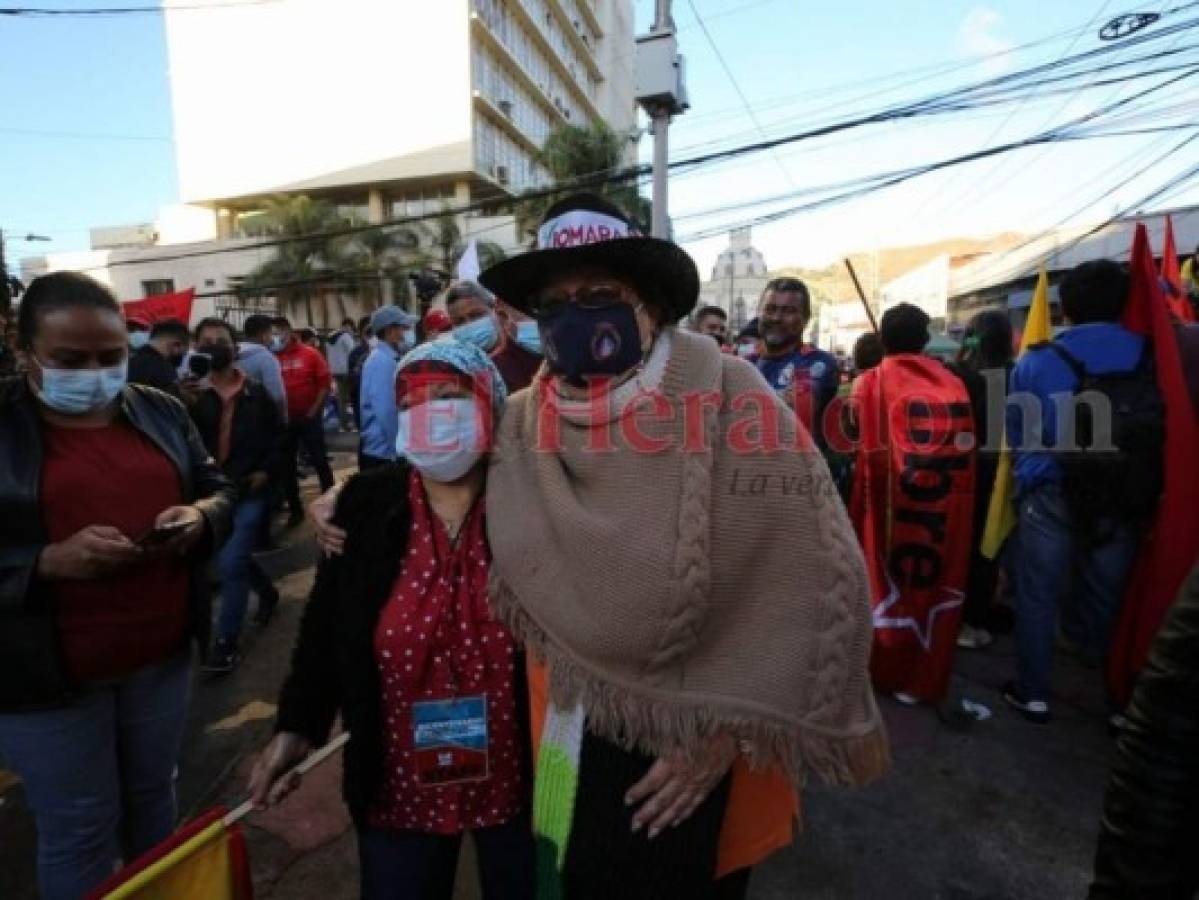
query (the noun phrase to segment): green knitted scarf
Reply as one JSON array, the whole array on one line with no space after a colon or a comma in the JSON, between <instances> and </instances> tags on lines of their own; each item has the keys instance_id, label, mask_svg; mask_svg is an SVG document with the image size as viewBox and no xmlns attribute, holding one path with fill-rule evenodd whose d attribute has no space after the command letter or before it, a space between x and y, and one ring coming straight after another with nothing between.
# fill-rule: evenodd
<instances>
[{"instance_id":1,"label":"green knitted scarf","mask_svg":"<svg viewBox=\"0 0 1199 900\"><path fill-rule=\"evenodd\" d=\"M578 784L580 758L586 715L579 704L564 710L551 702L548 706L536 767L533 812L537 852L537 900L563 900L562 874L568 846Z\"/></svg>"}]
</instances>

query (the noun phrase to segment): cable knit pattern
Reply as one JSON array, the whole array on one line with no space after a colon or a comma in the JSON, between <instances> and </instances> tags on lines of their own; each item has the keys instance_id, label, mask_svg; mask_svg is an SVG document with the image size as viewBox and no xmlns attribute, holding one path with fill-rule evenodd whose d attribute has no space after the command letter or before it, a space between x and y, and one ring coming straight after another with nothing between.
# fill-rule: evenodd
<instances>
[{"instance_id":1,"label":"cable knit pattern","mask_svg":"<svg viewBox=\"0 0 1199 900\"><path fill-rule=\"evenodd\" d=\"M823 461L796 420L747 362L721 354L711 339L672 330L667 333L669 360L660 380L657 416L650 401L593 428L574 416L556 416L535 388L515 394L501 423L488 481L489 537L493 553L492 599L498 613L531 649L550 663L550 693L558 705L582 704L591 732L649 753L691 748L720 728L752 742L757 764L779 764L800 784L809 772L835 783L862 783L882 773L889 764L888 743L867 677L872 632L865 566L849 521ZM782 449L744 446L771 436L759 427L763 408L773 414ZM633 424L659 448L633 446ZM686 444L688 423L704 440Z\"/></svg>"}]
</instances>

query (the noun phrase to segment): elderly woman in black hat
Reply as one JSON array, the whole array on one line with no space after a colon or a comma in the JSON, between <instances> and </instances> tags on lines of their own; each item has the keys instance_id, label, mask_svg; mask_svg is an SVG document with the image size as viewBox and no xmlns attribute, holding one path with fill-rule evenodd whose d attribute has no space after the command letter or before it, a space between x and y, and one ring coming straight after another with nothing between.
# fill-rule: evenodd
<instances>
[{"instance_id":1,"label":"elderly woman in black hat","mask_svg":"<svg viewBox=\"0 0 1199 900\"><path fill-rule=\"evenodd\" d=\"M872 633L865 567L849 522L811 438L751 365L676 325L698 299L698 274L688 254L670 242L640 236L620 210L592 195L577 195L550 208L538 232L537 249L483 272L481 283L538 321L546 365L530 389L511 396L501 423L488 481L489 537L493 553L492 604L540 663L530 673L533 743L538 746L534 807L540 896L713 898L744 895L748 868L791 839L798 785L808 772L840 784L860 784L886 769L889 749L866 674Z\"/></svg>"}]
</instances>

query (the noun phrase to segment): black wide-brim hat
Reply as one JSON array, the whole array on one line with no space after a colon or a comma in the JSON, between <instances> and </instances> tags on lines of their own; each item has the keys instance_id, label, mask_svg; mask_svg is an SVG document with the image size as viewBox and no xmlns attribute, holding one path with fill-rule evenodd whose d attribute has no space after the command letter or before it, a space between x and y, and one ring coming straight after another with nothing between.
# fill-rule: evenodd
<instances>
[{"instance_id":1,"label":"black wide-brim hat","mask_svg":"<svg viewBox=\"0 0 1199 900\"><path fill-rule=\"evenodd\" d=\"M700 282L696 264L682 248L672 242L641 235L621 210L593 194L576 194L559 202L547 211L538 229L537 248L495 265L481 274L479 281L508 304L528 314L537 291L561 275L592 267L603 269L635 286L645 301L662 309L671 324L689 314L698 301Z\"/></svg>"}]
</instances>

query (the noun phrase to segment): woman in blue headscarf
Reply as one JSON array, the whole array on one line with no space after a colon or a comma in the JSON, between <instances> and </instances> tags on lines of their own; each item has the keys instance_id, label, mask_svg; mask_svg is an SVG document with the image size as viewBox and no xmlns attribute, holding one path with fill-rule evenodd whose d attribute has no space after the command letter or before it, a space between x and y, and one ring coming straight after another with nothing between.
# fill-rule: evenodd
<instances>
[{"instance_id":1,"label":"woman in blue headscarf","mask_svg":"<svg viewBox=\"0 0 1199 900\"><path fill-rule=\"evenodd\" d=\"M521 898L533 896L533 844L529 816L528 746L523 671L511 634L491 616L486 599L491 557L486 540L484 489L487 453L507 393L496 367L481 350L457 341L423 344L400 360L396 381L399 421L397 463L355 475L339 494L332 523L344 531L343 552L322 561L281 695L275 736L256 763L250 786L254 799L262 806L276 804L296 786L284 773L326 740L339 712L350 739L346 752L344 794L358 831L363 899L375 900L450 900L462 834L471 830L488 896Z\"/></svg>"}]
</instances>

